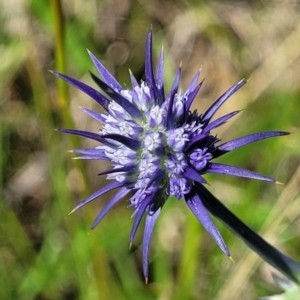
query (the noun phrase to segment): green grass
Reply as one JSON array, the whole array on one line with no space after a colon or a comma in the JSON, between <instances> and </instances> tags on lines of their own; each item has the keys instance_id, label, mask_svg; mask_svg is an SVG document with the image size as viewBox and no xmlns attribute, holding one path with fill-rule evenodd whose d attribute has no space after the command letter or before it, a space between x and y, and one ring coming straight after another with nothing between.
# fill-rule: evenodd
<instances>
[{"instance_id":1,"label":"green grass","mask_svg":"<svg viewBox=\"0 0 300 300\"><path fill-rule=\"evenodd\" d=\"M78 106L94 108L92 99L58 81L48 70L57 70L92 84L87 72L94 69L85 48L90 49L116 76L121 83L129 84L128 67L140 79L143 75L145 35L152 23L154 34L154 51L157 59L162 43L165 50L166 62L165 73L166 85L170 86L176 68L182 61L183 75L182 88L186 87L196 71L202 66L202 78L207 78L194 106L200 111L206 108L227 88L244 77L252 80L223 107L221 113L242 109L240 115L218 130L218 136L224 140L264 130L286 130L295 133L290 136L259 142L227 155L220 161L251 169L276 178L284 186L221 176L206 176L210 183L209 189L247 224L286 254L299 261L300 226L298 186L300 173L298 169L299 161L300 52L297 41L300 36L300 23L297 16L298 4L282 4L278 1L253 1L251 5L240 1L223 2L178 0L166 2L136 1L65 1L60 15L59 1L22 1L15 7L5 1L0 1L0 52L1 56L0 73L1 108L0 131L1 150L0 159L1 198L0 207L0 299L85 299L187 299L252 299L281 292L271 278L271 269L218 221L216 221L236 263L232 264L221 252L182 202L173 200L166 204L157 224L150 252L150 282L145 286L141 266L141 251L142 229L138 233L133 246L129 251L129 235L132 222L130 209L126 200L117 206L92 233L89 227L97 213L111 195L102 197L72 215L68 215L75 205L88 194L104 185L103 179L95 176L106 167L102 162L72 161L72 155L66 151L87 143L82 140L58 133L54 128L67 127L97 131L99 126L83 115Z\"/></svg>"}]
</instances>

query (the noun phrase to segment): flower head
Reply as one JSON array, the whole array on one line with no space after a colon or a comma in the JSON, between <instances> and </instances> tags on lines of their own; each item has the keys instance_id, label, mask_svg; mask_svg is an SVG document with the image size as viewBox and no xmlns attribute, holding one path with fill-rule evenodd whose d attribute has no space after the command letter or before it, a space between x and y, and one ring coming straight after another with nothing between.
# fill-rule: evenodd
<instances>
[{"instance_id":1,"label":"flower head","mask_svg":"<svg viewBox=\"0 0 300 300\"><path fill-rule=\"evenodd\" d=\"M88 95L101 105L105 112L101 114L83 107L83 111L102 124L102 130L98 133L69 129L58 129L62 132L81 136L100 142L97 147L89 149L75 149L74 152L80 154L78 158L85 159L107 160L111 162L113 168L103 172L111 182L78 204L73 211L81 207L107 192L114 189L120 189L99 213L92 225L92 229L97 225L112 207L132 191L131 203L134 208L134 219L130 237L131 244L144 213L146 218L143 242L143 269L146 280L148 276L148 251L151 236L155 222L164 204L170 196L183 200L208 232L220 248L229 257L229 251L201 200L201 191L198 187L207 183L203 176L207 173L216 173L276 182L272 178L247 170L229 165L213 162L214 159L233 150L250 143L272 137L284 135L289 133L278 131L257 133L245 136L223 143L210 132L240 112L235 111L213 120L215 113L228 98L246 84L246 80L242 80L230 88L222 95L202 114L190 110L191 105L201 87L202 83L198 83L200 72L196 74L185 92L180 91L179 87L181 68L177 70L170 92L166 94L164 90L163 67L164 59L162 50L155 75L152 65L152 33L150 29L147 38L145 64L145 74L146 80L139 84L134 76L130 73L132 88L123 88L117 81L92 53L89 54L102 79L91 74L95 82L108 97L85 84L68 76L54 72L54 74L76 87Z\"/></svg>"}]
</instances>

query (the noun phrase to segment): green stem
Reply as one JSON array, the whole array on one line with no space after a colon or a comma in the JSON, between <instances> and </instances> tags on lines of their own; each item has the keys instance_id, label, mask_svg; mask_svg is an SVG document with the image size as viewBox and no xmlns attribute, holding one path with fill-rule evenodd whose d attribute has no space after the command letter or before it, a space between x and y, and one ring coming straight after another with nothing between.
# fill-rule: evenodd
<instances>
[{"instance_id":1,"label":"green stem","mask_svg":"<svg viewBox=\"0 0 300 300\"><path fill-rule=\"evenodd\" d=\"M65 34L65 20L60 0L51 0L52 9L54 22L55 54L55 67L57 72L63 73L67 73L66 66ZM74 124L69 108L69 102L70 104L68 86L66 82L58 78L56 79L58 94L58 103L60 111L60 115L62 116L63 126L70 128L74 128ZM88 180L83 161L77 161L76 163L83 177L85 187L88 187ZM70 136L71 143L73 148L80 148L80 143L78 139L74 136ZM83 196L85 196L87 192L85 192Z\"/></svg>"},{"instance_id":2,"label":"green stem","mask_svg":"<svg viewBox=\"0 0 300 300\"><path fill-rule=\"evenodd\" d=\"M187 218L185 227L185 231L183 244L184 246L182 250L181 259L179 266L178 274L178 278L176 284L176 293L174 299L178 300L183 299L188 299L191 293L194 288L195 280L199 264L198 258L199 258L198 254L200 245L199 238L200 230L200 226L198 220L192 216Z\"/></svg>"},{"instance_id":3,"label":"green stem","mask_svg":"<svg viewBox=\"0 0 300 300\"><path fill-rule=\"evenodd\" d=\"M55 36L54 34L55 44L55 67L58 72L62 73L66 73L65 47L65 22L60 0L53 0L51 1L54 23L54 30ZM65 121L65 125L70 126L69 122L71 118L68 112L69 102L69 97L67 84L63 81L57 79L58 95L58 103Z\"/></svg>"}]
</instances>

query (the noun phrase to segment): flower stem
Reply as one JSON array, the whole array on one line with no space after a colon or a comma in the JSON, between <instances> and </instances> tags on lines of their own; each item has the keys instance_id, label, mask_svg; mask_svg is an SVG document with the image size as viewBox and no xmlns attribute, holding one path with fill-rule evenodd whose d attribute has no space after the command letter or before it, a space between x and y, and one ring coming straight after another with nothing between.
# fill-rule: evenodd
<instances>
[{"instance_id":1,"label":"flower stem","mask_svg":"<svg viewBox=\"0 0 300 300\"><path fill-rule=\"evenodd\" d=\"M196 188L198 193L202 201L205 206L209 211L223 222L227 226L241 239L254 251L263 259L268 263L284 274L289 278L298 284L300 283L300 264L285 255L279 251L267 242L247 226L237 217L230 211L214 196L202 185L198 184L197 183Z\"/></svg>"}]
</instances>

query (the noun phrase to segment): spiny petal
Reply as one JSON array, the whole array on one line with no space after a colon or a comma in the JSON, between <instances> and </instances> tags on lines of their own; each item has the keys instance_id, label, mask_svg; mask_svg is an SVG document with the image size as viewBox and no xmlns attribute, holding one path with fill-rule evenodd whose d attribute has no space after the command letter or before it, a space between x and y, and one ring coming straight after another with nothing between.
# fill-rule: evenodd
<instances>
[{"instance_id":1,"label":"spiny petal","mask_svg":"<svg viewBox=\"0 0 300 300\"><path fill-rule=\"evenodd\" d=\"M215 113L227 99L237 91L243 86L245 85L247 81L244 79L234 85L230 88L219 98L214 102L204 114L203 117L203 121L208 121L212 118Z\"/></svg>"},{"instance_id":2,"label":"spiny petal","mask_svg":"<svg viewBox=\"0 0 300 300\"><path fill-rule=\"evenodd\" d=\"M157 68L156 79L157 87L160 88L164 86L164 54L163 48L162 47L160 54L158 63Z\"/></svg>"},{"instance_id":3,"label":"spiny petal","mask_svg":"<svg viewBox=\"0 0 300 300\"><path fill-rule=\"evenodd\" d=\"M150 242L154 226L158 216L159 216L161 209L159 209L152 214L150 214L148 213L146 217L144 233L143 240L143 244L142 248L143 248L142 252L143 260L143 271L146 282L148 281L148 255Z\"/></svg>"},{"instance_id":4,"label":"spiny petal","mask_svg":"<svg viewBox=\"0 0 300 300\"><path fill-rule=\"evenodd\" d=\"M135 212L135 217L131 231L130 236L130 244L131 244L134 238L139 225L143 215L145 212L147 208L153 199L154 197L154 195L149 195L144 199L143 199L141 203Z\"/></svg>"},{"instance_id":5,"label":"spiny petal","mask_svg":"<svg viewBox=\"0 0 300 300\"><path fill-rule=\"evenodd\" d=\"M104 207L97 216L94 221L92 225L91 224L91 229L94 229L114 205L115 205L124 197L130 192L130 191L131 190L124 187L120 189L113 197Z\"/></svg>"},{"instance_id":6,"label":"spiny petal","mask_svg":"<svg viewBox=\"0 0 300 300\"><path fill-rule=\"evenodd\" d=\"M173 112L173 107L175 96L176 91L174 89L173 91L169 96L169 100L167 113L166 122L166 127L169 129L173 129L175 125L174 113Z\"/></svg>"},{"instance_id":7,"label":"spiny petal","mask_svg":"<svg viewBox=\"0 0 300 300\"><path fill-rule=\"evenodd\" d=\"M80 156L72 158L75 160L110 160L109 158L105 156L95 155L83 155L85 156Z\"/></svg>"},{"instance_id":8,"label":"spiny petal","mask_svg":"<svg viewBox=\"0 0 300 300\"><path fill-rule=\"evenodd\" d=\"M105 151L103 149L91 148L77 148L79 149L74 149L70 151L72 152L81 154L92 155L101 155L99 156L105 155Z\"/></svg>"},{"instance_id":9,"label":"spiny petal","mask_svg":"<svg viewBox=\"0 0 300 300\"><path fill-rule=\"evenodd\" d=\"M186 110L187 112L189 111L192 104L203 83L204 81L204 80L199 84L198 84L194 90L189 93L187 99L185 103Z\"/></svg>"},{"instance_id":10,"label":"spiny petal","mask_svg":"<svg viewBox=\"0 0 300 300\"><path fill-rule=\"evenodd\" d=\"M191 180L204 184L208 182L195 170L191 167L188 167L183 174L184 177Z\"/></svg>"},{"instance_id":11,"label":"spiny petal","mask_svg":"<svg viewBox=\"0 0 300 300\"><path fill-rule=\"evenodd\" d=\"M132 103L110 87L104 82L93 74L91 73L90 73L92 78L99 87L106 93L119 105L133 118L136 119L141 119L143 116L139 109Z\"/></svg>"},{"instance_id":12,"label":"spiny petal","mask_svg":"<svg viewBox=\"0 0 300 300\"><path fill-rule=\"evenodd\" d=\"M112 182L94 193L88 197L84 200L79 203L70 213L72 213L83 206L95 199L104 194L114 189L118 188L125 185L123 184L125 183L117 182Z\"/></svg>"},{"instance_id":13,"label":"spiny petal","mask_svg":"<svg viewBox=\"0 0 300 300\"><path fill-rule=\"evenodd\" d=\"M92 148L93 149L87 148L83 148L79 149L76 149L72 150L72 152L80 154L84 154L84 156L76 157L72 158L75 159L94 159L105 160L109 160L109 159L106 155L104 150L100 149Z\"/></svg>"},{"instance_id":14,"label":"spiny petal","mask_svg":"<svg viewBox=\"0 0 300 300\"><path fill-rule=\"evenodd\" d=\"M161 105L164 101L164 75L163 71L164 65L164 54L163 47L160 53L157 69L156 80L156 84L158 91L158 105Z\"/></svg>"},{"instance_id":15,"label":"spiny petal","mask_svg":"<svg viewBox=\"0 0 300 300\"><path fill-rule=\"evenodd\" d=\"M89 50L87 50L89 55L92 60L98 71L102 77L105 83L112 87L114 90L121 91L123 88L114 77L104 66Z\"/></svg>"},{"instance_id":16,"label":"spiny petal","mask_svg":"<svg viewBox=\"0 0 300 300\"><path fill-rule=\"evenodd\" d=\"M218 147L219 150L228 152L241 147L248 144L265 139L280 136L287 135L291 134L289 132L277 131L272 131L270 132L263 132L252 134L235 139L227 142L223 144Z\"/></svg>"},{"instance_id":17,"label":"spiny petal","mask_svg":"<svg viewBox=\"0 0 300 300\"><path fill-rule=\"evenodd\" d=\"M199 149L200 144L199 146L200 141L202 144L207 137L207 134L201 133L199 134L198 134L192 137L188 142L185 148L185 151L189 150L191 147L197 145Z\"/></svg>"},{"instance_id":18,"label":"spiny petal","mask_svg":"<svg viewBox=\"0 0 300 300\"><path fill-rule=\"evenodd\" d=\"M132 73L130 69L129 71L130 77L133 89L134 88L139 87L138 83L136 79Z\"/></svg>"},{"instance_id":19,"label":"spiny petal","mask_svg":"<svg viewBox=\"0 0 300 300\"><path fill-rule=\"evenodd\" d=\"M156 174L150 179L146 187L146 190L148 190L154 182L155 183L158 184L160 180L166 177L166 172L163 170L158 170Z\"/></svg>"},{"instance_id":20,"label":"spiny petal","mask_svg":"<svg viewBox=\"0 0 300 300\"><path fill-rule=\"evenodd\" d=\"M106 120L105 119L101 114L87 108L81 108L82 110L96 120L102 123L103 124L105 124Z\"/></svg>"},{"instance_id":21,"label":"spiny petal","mask_svg":"<svg viewBox=\"0 0 300 300\"><path fill-rule=\"evenodd\" d=\"M206 174L207 173L215 173L229 175L240 177L250 178L254 179L267 181L270 182L276 182L273 178L266 176L260 174L252 171L237 167L229 165L216 163L209 163L207 169L205 169Z\"/></svg>"},{"instance_id":22,"label":"spiny petal","mask_svg":"<svg viewBox=\"0 0 300 300\"><path fill-rule=\"evenodd\" d=\"M77 130L67 129L61 128L57 130L64 133L72 134L88 138L95 140L101 143L114 149L116 148L116 145L112 143L111 143L101 136L101 135L87 131Z\"/></svg>"},{"instance_id":23,"label":"spiny petal","mask_svg":"<svg viewBox=\"0 0 300 300\"><path fill-rule=\"evenodd\" d=\"M140 149L141 145L141 142L138 140L133 139L122 135L116 134L108 134L100 136L105 139L111 139L118 142L135 151Z\"/></svg>"},{"instance_id":24,"label":"spiny petal","mask_svg":"<svg viewBox=\"0 0 300 300\"><path fill-rule=\"evenodd\" d=\"M166 122L166 125L168 129L173 129L175 125L174 113L173 112L173 108L176 92L177 94L180 79L181 73L181 68L179 68L176 73L174 81L170 92L167 98L168 98L169 101L168 106Z\"/></svg>"},{"instance_id":25,"label":"spiny petal","mask_svg":"<svg viewBox=\"0 0 300 300\"><path fill-rule=\"evenodd\" d=\"M82 91L86 94L92 98L99 104L107 111L110 100L108 99L103 95L91 87L77 80L66 75L64 75L60 73L51 71L53 74L69 83L75 87Z\"/></svg>"},{"instance_id":26,"label":"spiny petal","mask_svg":"<svg viewBox=\"0 0 300 300\"><path fill-rule=\"evenodd\" d=\"M170 95L174 94L175 95L177 93L179 85L181 74L181 67L179 67L176 72L174 80L171 88Z\"/></svg>"},{"instance_id":27,"label":"spiny petal","mask_svg":"<svg viewBox=\"0 0 300 300\"><path fill-rule=\"evenodd\" d=\"M185 93L187 95L189 95L195 88L199 79L200 75L200 69L195 75L194 77L190 83Z\"/></svg>"},{"instance_id":28,"label":"spiny petal","mask_svg":"<svg viewBox=\"0 0 300 300\"><path fill-rule=\"evenodd\" d=\"M117 168L104 171L98 174L99 176L102 175L106 175L114 173L123 172L131 172L135 170L136 168L136 166L134 165L130 165L132 166L128 166Z\"/></svg>"},{"instance_id":29,"label":"spiny petal","mask_svg":"<svg viewBox=\"0 0 300 300\"><path fill-rule=\"evenodd\" d=\"M192 195L188 198L186 200L187 205L203 226L211 236L222 251L228 256L230 256L230 253L221 235L212 220L203 204L201 200L197 194L193 194L195 195Z\"/></svg>"},{"instance_id":30,"label":"spiny petal","mask_svg":"<svg viewBox=\"0 0 300 300\"><path fill-rule=\"evenodd\" d=\"M145 75L147 84L150 89L151 93L155 100L155 103L157 103L158 97L158 93L156 84L154 78L153 70L152 57L152 29L150 29L148 33L146 45L145 62Z\"/></svg>"},{"instance_id":31,"label":"spiny petal","mask_svg":"<svg viewBox=\"0 0 300 300\"><path fill-rule=\"evenodd\" d=\"M203 131L205 133L209 133L210 131L211 130L217 127L222 125L223 124L228 120L240 112L241 111L234 111L219 118L211 122L207 125Z\"/></svg>"}]
</instances>

